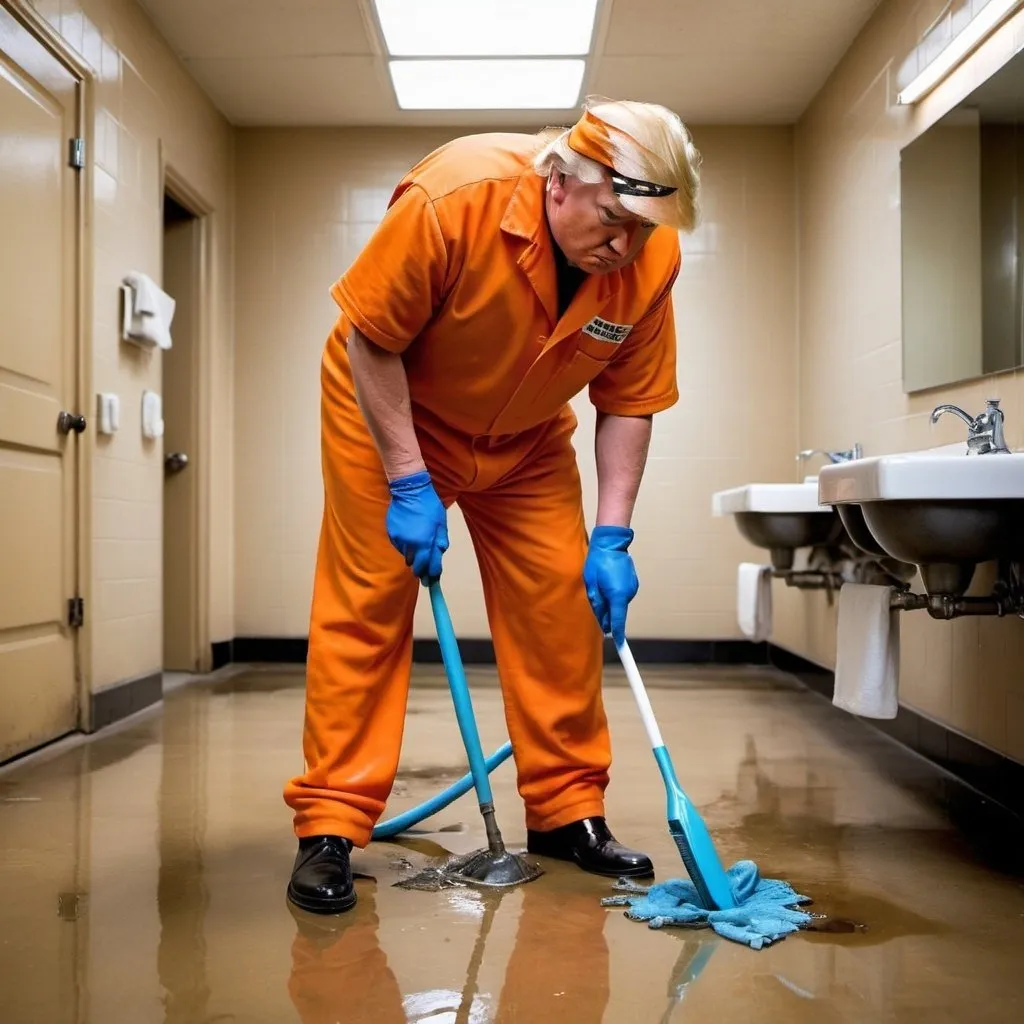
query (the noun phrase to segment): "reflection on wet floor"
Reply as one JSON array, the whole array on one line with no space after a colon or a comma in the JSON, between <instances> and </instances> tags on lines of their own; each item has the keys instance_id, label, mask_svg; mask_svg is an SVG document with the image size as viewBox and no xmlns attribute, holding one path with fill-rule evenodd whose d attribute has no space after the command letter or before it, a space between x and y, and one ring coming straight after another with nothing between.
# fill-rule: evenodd
<instances>
[{"instance_id":1,"label":"reflection on wet floor","mask_svg":"<svg viewBox=\"0 0 1024 1024\"><path fill-rule=\"evenodd\" d=\"M969 833L955 829L934 794L949 789L932 768L779 674L649 671L652 697L684 785L705 814L726 863L750 856L768 877L784 877L815 899L814 910L864 928L801 934L759 953L722 941L708 931L652 930L599 903L613 883L549 861L540 880L502 895L459 887L431 893L398 889L393 884L438 856L483 846L483 834L470 794L424 824L438 831L356 852L358 907L340 918L317 917L291 908L283 896L295 848L280 788L301 765L302 678L299 672L261 669L176 688L159 708L94 741L75 741L0 772L0 1017L2 1024L212 1024L216 1022L453 1022L716 1022L1011 1021L1024 1019L1024 978L1018 965L1024 915L1022 874L985 852L1018 839L980 815ZM628 690L610 672L606 697L615 748L607 815L619 838L652 854L661 879L683 874L665 825L662 789ZM387 814L405 811L465 771L455 719L439 672L427 668L411 696L401 773ZM483 742L493 751L506 737L493 671L472 671ZM510 846L523 842L524 826L511 763L492 776L500 825Z\"/></svg>"}]
</instances>

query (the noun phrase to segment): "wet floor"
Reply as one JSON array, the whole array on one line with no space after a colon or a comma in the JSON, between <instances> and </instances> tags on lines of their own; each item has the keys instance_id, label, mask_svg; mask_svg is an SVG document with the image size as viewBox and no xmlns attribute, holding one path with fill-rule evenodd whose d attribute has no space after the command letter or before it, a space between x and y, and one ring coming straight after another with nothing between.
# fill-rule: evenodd
<instances>
[{"instance_id":1,"label":"wet floor","mask_svg":"<svg viewBox=\"0 0 1024 1024\"><path fill-rule=\"evenodd\" d=\"M364 1022L627 1024L667 1022L1010 1021L1024 1020L1024 886L1021 874L990 857L1002 834L984 816L959 829L935 795L954 791L931 767L779 674L648 671L654 704L683 783L713 830L724 861L754 858L768 877L784 877L815 900L814 910L863 924L857 933L799 934L757 953L703 931L652 930L600 905L613 883L549 861L541 879L498 898L463 888L432 893L398 889L392 884L443 852L466 852L484 843L470 795L424 824L444 831L355 853L359 906L336 919L291 910L283 895L295 849L281 784L301 768L302 677L296 672L260 669L176 688L159 708L92 742L77 741L0 772L0 1018L3 1024L213 1024L217 1022ZM606 697L615 748L607 816L619 838L652 854L661 880L683 874L665 827L662 790L628 688L611 672ZM401 773L387 814L409 808L463 774L464 762L443 676L424 668L411 696ZM500 699L491 671L471 672L482 735L490 751L505 741ZM499 820L510 846L524 842L524 825L510 762L492 775Z\"/></svg>"}]
</instances>

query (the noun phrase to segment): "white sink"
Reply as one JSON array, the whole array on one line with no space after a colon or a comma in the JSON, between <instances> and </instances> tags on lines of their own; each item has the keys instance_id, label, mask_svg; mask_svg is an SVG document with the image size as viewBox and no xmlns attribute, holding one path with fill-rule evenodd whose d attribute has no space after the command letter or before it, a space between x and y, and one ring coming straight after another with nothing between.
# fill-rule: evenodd
<instances>
[{"instance_id":1,"label":"white sink","mask_svg":"<svg viewBox=\"0 0 1024 1024\"><path fill-rule=\"evenodd\" d=\"M833 505L882 501L914 501L931 500L970 501L1024 498L1024 453L967 455L965 445L949 449L871 457L823 467L819 475L819 501Z\"/></svg>"},{"instance_id":2,"label":"white sink","mask_svg":"<svg viewBox=\"0 0 1024 1024\"><path fill-rule=\"evenodd\" d=\"M1024 559L1024 453L968 455L964 444L945 449L874 457L823 467L819 475L819 499L835 506L850 537L864 550L919 567L928 593L961 595L967 591L977 564L1000 559Z\"/></svg>"},{"instance_id":3,"label":"white sink","mask_svg":"<svg viewBox=\"0 0 1024 1024\"><path fill-rule=\"evenodd\" d=\"M842 527L835 509L820 505L818 499L818 481L816 477L808 477L800 484L755 483L715 493L712 498L712 513L717 517L732 515L741 534L753 545L770 551L772 564L778 570L791 569L794 563L794 553L796 549L831 544L842 533Z\"/></svg>"},{"instance_id":4,"label":"white sink","mask_svg":"<svg viewBox=\"0 0 1024 1024\"><path fill-rule=\"evenodd\" d=\"M715 517L746 512L773 513L813 513L830 511L828 507L822 507L819 503L819 483L817 477L809 476L801 483L753 483L715 493L712 498L712 510Z\"/></svg>"}]
</instances>

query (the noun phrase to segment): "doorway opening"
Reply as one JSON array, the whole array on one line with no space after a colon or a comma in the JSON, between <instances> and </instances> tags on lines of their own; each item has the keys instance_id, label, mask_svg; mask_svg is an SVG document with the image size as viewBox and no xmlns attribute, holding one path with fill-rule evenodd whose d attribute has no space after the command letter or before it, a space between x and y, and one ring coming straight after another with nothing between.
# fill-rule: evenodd
<instances>
[{"instance_id":1,"label":"doorway opening","mask_svg":"<svg viewBox=\"0 0 1024 1024\"><path fill-rule=\"evenodd\" d=\"M204 670L200 589L200 531L201 497L200 474L202 467L199 406L204 291L203 286L203 250L204 218L169 187L163 199L163 288L175 301L171 348L162 353L162 397L164 428L163 547L163 669L168 672L192 673Z\"/></svg>"}]
</instances>

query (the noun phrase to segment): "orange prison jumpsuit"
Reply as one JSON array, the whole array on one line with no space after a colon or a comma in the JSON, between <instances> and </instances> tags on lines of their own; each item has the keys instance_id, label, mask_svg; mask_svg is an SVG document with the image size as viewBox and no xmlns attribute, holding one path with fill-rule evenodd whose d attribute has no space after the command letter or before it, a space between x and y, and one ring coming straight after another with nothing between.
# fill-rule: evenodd
<instances>
[{"instance_id":1,"label":"orange prison jumpsuit","mask_svg":"<svg viewBox=\"0 0 1024 1024\"><path fill-rule=\"evenodd\" d=\"M677 233L657 228L634 263L622 271L587 277L559 320L553 247L544 210L546 182L529 167L538 141L530 135L492 134L459 139L430 154L400 182L382 222L355 262L331 290L342 311L322 359L322 462L325 497L310 624L304 740L305 772L285 786L298 837L336 833L364 847L388 797L398 765L411 667L413 614L420 585L386 535L389 485L356 398L345 344L351 325L384 349L404 356L418 441L439 495L446 506L457 501L465 517L480 569L528 828L545 830L602 813L611 748L601 694L602 639L581 580L587 544L578 471L571 439L577 421L566 402L589 384L592 403L608 414L647 415L666 409L678 399L671 289L680 261Z\"/></svg>"}]
</instances>

